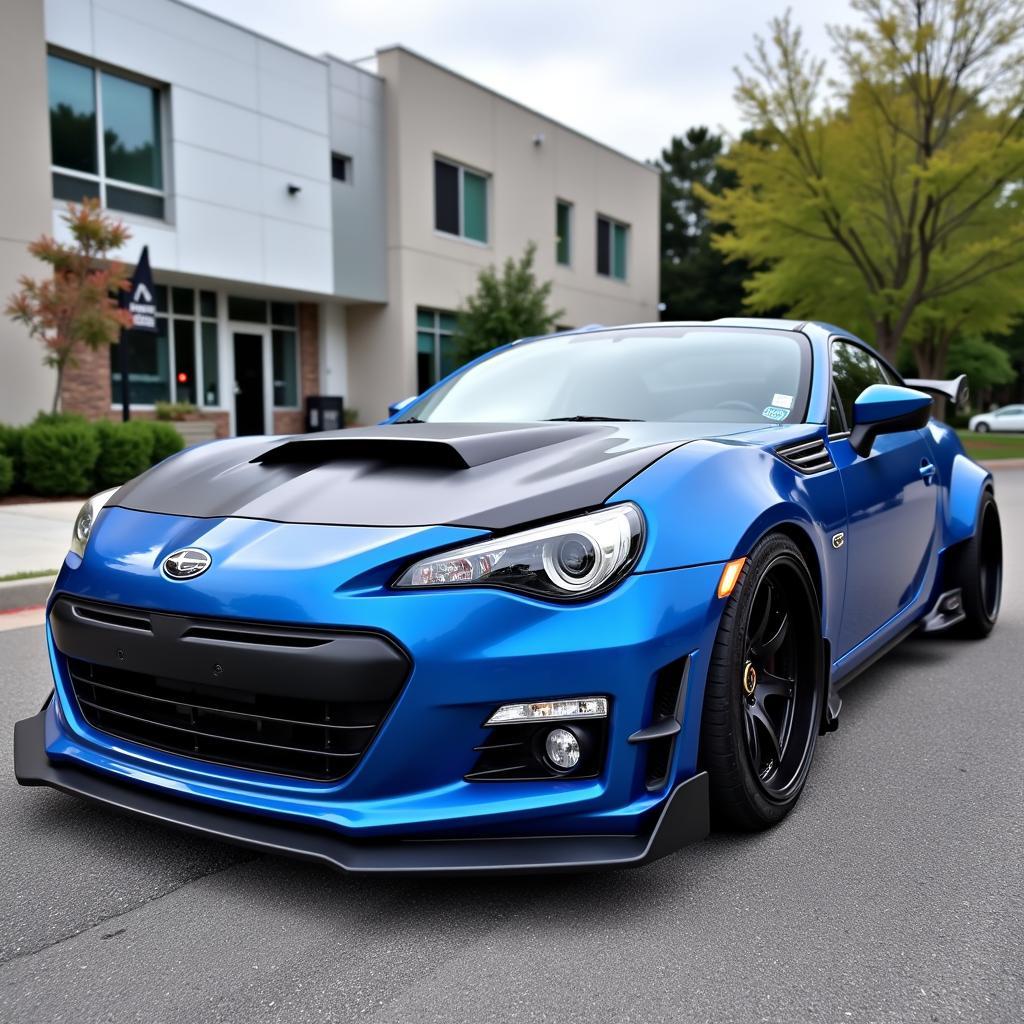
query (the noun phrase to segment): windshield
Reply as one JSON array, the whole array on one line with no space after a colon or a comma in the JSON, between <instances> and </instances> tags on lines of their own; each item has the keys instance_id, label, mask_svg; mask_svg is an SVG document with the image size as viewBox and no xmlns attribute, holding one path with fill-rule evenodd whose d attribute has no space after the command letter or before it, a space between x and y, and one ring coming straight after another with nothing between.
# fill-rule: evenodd
<instances>
[{"instance_id":1,"label":"windshield","mask_svg":"<svg viewBox=\"0 0 1024 1024\"><path fill-rule=\"evenodd\" d=\"M399 422L528 422L581 419L753 423L801 422L808 389L810 355L808 339L796 332L734 328L658 327L605 331L549 338L516 345L462 372L405 411Z\"/></svg>"}]
</instances>

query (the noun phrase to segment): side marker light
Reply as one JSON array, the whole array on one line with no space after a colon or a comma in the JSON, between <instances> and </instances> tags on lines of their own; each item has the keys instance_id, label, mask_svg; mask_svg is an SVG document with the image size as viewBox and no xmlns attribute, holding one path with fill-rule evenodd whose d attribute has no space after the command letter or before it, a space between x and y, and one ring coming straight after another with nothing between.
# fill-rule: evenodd
<instances>
[{"instance_id":1,"label":"side marker light","mask_svg":"<svg viewBox=\"0 0 1024 1024\"><path fill-rule=\"evenodd\" d=\"M746 560L745 556L729 562L724 566L718 587L717 594L719 598L726 598L731 594L738 580Z\"/></svg>"}]
</instances>

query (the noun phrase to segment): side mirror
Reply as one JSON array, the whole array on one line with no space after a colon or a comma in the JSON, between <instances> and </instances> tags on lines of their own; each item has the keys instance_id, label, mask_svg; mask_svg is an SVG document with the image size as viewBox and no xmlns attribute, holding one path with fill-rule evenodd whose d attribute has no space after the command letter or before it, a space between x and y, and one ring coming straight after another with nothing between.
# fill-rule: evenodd
<instances>
[{"instance_id":1,"label":"side mirror","mask_svg":"<svg viewBox=\"0 0 1024 1024\"><path fill-rule=\"evenodd\" d=\"M393 417L414 402L420 396L414 395L395 402L389 405L388 410L389 418Z\"/></svg>"},{"instance_id":2,"label":"side mirror","mask_svg":"<svg viewBox=\"0 0 1024 1024\"><path fill-rule=\"evenodd\" d=\"M864 458L869 455L876 437L882 434L895 433L923 428L929 421L931 415L932 399L928 394L906 387L876 384L867 387L855 401L853 409L853 425L849 440L855 452Z\"/></svg>"}]
</instances>

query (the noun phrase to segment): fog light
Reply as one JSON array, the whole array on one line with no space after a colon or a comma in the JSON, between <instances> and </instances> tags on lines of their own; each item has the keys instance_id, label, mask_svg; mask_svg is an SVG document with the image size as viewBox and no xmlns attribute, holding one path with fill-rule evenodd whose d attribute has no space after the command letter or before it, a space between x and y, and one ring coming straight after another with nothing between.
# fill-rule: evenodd
<instances>
[{"instance_id":1,"label":"fog light","mask_svg":"<svg viewBox=\"0 0 1024 1024\"><path fill-rule=\"evenodd\" d=\"M569 730L562 728L557 728L548 733L545 743L545 751L548 758L553 765L562 770L568 770L573 768L578 764L581 755L580 746L576 736Z\"/></svg>"}]
</instances>

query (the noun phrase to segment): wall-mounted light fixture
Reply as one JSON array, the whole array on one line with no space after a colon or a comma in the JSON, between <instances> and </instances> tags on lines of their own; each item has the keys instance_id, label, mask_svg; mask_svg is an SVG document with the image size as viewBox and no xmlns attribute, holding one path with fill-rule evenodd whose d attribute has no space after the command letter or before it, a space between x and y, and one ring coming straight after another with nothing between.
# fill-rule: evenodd
<instances>
[{"instance_id":1,"label":"wall-mounted light fixture","mask_svg":"<svg viewBox=\"0 0 1024 1024\"><path fill-rule=\"evenodd\" d=\"M539 147L543 144L545 140L545 136L543 132L540 132L533 136L532 142L535 147Z\"/></svg>"},{"instance_id":2,"label":"wall-mounted light fixture","mask_svg":"<svg viewBox=\"0 0 1024 1024\"><path fill-rule=\"evenodd\" d=\"M301 192L301 186L291 183L287 184L287 191L290 196L294 196Z\"/></svg>"}]
</instances>

